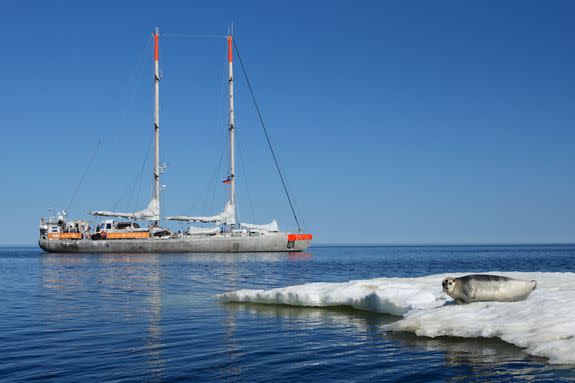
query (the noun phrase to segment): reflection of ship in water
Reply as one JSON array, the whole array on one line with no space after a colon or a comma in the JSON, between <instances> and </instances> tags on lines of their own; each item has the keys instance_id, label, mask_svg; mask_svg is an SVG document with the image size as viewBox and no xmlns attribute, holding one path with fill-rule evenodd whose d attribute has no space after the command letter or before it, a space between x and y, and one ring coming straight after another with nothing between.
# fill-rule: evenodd
<instances>
[{"instance_id":1,"label":"reflection of ship in water","mask_svg":"<svg viewBox=\"0 0 575 383\"><path fill-rule=\"evenodd\" d=\"M51 308L42 313L44 323L57 323L64 319L74 320L67 323L67 331L87 331L84 327L80 329L73 328L76 323L90 323L92 327L90 333L101 335L91 337L83 343L86 349L108 349L112 342L125 342L135 349L144 349L147 361L149 381L164 381L163 377L165 362L162 356L163 343L160 322L162 318L162 276L159 255L145 255L103 254L97 257L79 254L75 255L46 255L41 258L43 294L43 299L50 300L45 306ZM147 335L142 338L143 330ZM133 357L138 357L136 352Z\"/></svg>"},{"instance_id":2,"label":"reflection of ship in water","mask_svg":"<svg viewBox=\"0 0 575 383\"><path fill-rule=\"evenodd\" d=\"M222 371L222 378L230 379L231 378L238 378L241 376L240 349L239 341L236 335L237 328L236 321L236 313L232 310L225 309L224 330L224 342L226 346L226 350L229 360L225 368L225 371Z\"/></svg>"},{"instance_id":3,"label":"reflection of ship in water","mask_svg":"<svg viewBox=\"0 0 575 383\"><path fill-rule=\"evenodd\" d=\"M304 260L309 259L312 257L312 253L310 252L305 251L301 252L289 252L288 255L288 259L291 260Z\"/></svg>"}]
</instances>

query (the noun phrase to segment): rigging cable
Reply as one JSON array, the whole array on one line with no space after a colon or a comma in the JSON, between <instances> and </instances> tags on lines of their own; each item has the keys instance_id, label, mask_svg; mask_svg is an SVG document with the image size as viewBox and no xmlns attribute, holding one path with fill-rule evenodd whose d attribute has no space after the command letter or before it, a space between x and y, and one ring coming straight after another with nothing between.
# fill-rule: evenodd
<instances>
[{"instance_id":1,"label":"rigging cable","mask_svg":"<svg viewBox=\"0 0 575 383\"><path fill-rule=\"evenodd\" d=\"M101 146L104 137L100 137L93 151L89 161L88 165L85 169L80 179L65 210L66 213L68 213L71 206L87 174L93 163L98 150ZM140 82L138 78L132 78L130 82L131 82L131 92L128 104L122 115L122 120L121 124L123 124L126 119L128 109L134 98L134 91L136 82ZM151 46L151 40L149 40L144 51L144 58L147 56L148 51ZM113 138L115 138L117 134L117 128L113 132ZM142 69L145 58L140 64Z\"/></svg>"},{"instance_id":2,"label":"rigging cable","mask_svg":"<svg viewBox=\"0 0 575 383\"><path fill-rule=\"evenodd\" d=\"M89 161L87 166L84 171L80 179L65 210L66 213L68 213L70 207L76 196L79 189L82 184L87 173L91 167L95 158L95 156L97 152L101 145L101 139L99 139L92 153Z\"/></svg>"},{"instance_id":3,"label":"rigging cable","mask_svg":"<svg viewBox=\"0 0 575 383\"><path fill-rule=\"evenodd\" d=\"M148 38L144 51L138 62L136 64L136 69L129 80L129 88L130 88L128 101L126 107L122 110L121 120L114 130L112 138L115 140L118 135L118 126L124 126L131 108L134 103L136 95L136 89L138 89L142 81L144 70L144 66L149 63L149 62L153 39ZM114 203L111 208L112 211L116 211L121 202L128 210L137 211L137 206L143 173L149 154L153 139L153 133L152 138L147 147L144 159L142 163L141 168L134 179L133 183L128 183L125 191ZM126 197L126 203L123 202Z\"/></svg>"},{"instance_id":4,"label":"rigging cable","mask_svg":"<svg viewBox=\"0 0 575 383\"><path fill-rule=\"evenodd\" d=\"M152 145L154 141L154 134L151 134L151 138L148 145L145 155L140 168L133 182L129 184L126 190L114 204L111 209L112 211L116 211L121 202L127 197L126 205L128 209L133 211L137 210L136 206L139 201L141 185L142 182L144 169L147 164Z\"/></svg>"},{"instance_id":5,"label":"rigging cable","mask_svg":"<svg viewBox=\"0 0 575 383\"><path fill-rule=\"evenodd\" d=\"M166 37L185 38L224 38L227 37L223 35L209 34L191 34L171 33L162 33L162 37Z\"/></svg>"},{"instance_id":6,"label":"rigging cable","mask_svg":"<svg viewBox=\"0 0 575 383\"><path fill-rule=\"evenodd\" d=\"M248 77L235 40L234 38L233 43L234 47L240 63L241 68L245 78L261 124L263 130L275 164L280 178L294 218L298 228L298 232L301 232L301 228L291 199L285 182L274 151L258 105Z\"/></svg>"}]
</instances>

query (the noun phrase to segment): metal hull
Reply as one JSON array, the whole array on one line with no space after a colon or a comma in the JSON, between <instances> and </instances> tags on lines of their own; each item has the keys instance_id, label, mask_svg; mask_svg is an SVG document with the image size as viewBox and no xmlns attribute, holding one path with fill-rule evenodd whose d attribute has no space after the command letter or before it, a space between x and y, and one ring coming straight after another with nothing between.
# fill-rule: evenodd
<instances>
[{"instance_id":1,"label":"metal hull","mask_svg":"<svg viewBox=\"0 0 575 383\"><path fill-rule=\"evenodd\" d=\"M253 252L302 252L310 245L311 240L299 240L293 241L293 247L288 249L288 233L277 233L260 236L222 236L200 237L164 238L117 240L55 240L39 239L39 245L43 250L53 253L230 253Z\"/></svg>"}]
</instances>

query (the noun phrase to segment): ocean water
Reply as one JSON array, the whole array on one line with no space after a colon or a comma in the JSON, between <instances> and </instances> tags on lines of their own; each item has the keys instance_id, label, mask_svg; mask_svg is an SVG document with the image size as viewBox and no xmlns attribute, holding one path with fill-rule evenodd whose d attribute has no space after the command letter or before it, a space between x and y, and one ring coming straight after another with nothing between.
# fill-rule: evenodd
<instances>
[{"instance_id":1,"label":"ocean water","mask_svg":"<svg viewBox=\"0 0 575 383\"><path fill-rule=\"evenodd\" d=\"M529 355L522 349L497 339L467 338L424 338L410 334L385 332L383 328L400 318L345 308L317 308L254 304L225 303L216 298L216 294L241 289L265 289L315 282L336 282L383 277L412 277L452 272L520 271L575 272L575 246L464 246L460 247L314 247L304 253L226 255L222 254L78 255L48 255L33 247L0 247L0 382L77 382L81 381L132 382L212 381L221 382L355 382L378 381L575 381L575 366L549 364L546 359Z\"/></svg>"}]
</instances>

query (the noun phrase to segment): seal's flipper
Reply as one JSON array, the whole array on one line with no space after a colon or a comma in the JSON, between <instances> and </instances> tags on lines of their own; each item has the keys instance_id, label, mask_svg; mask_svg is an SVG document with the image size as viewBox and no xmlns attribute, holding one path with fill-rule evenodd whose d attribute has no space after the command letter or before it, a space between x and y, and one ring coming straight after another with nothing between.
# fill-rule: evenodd
<instances>
[{"instance_id":1,"label":"seal's flipper","mask_svg":"<svg viewBox=\"0 0 575 383\"><path fill-rule=\"evenodd\" d=\"M463 292L467 297L471 299L475 299L477 294L477 288L474 287L468 284L463 287Z\"/></svg>"}]
</instances>

